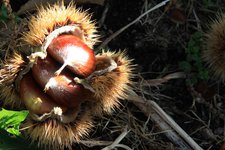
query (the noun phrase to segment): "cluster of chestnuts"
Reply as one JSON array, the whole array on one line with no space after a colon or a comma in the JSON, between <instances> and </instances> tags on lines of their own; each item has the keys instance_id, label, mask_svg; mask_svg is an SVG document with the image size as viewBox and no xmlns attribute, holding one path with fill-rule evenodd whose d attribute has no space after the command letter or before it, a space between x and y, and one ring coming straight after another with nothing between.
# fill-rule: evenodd
<instances>
[{"instance_id":1,"label":"cluster of chestnuts","mask_svg":"<svg viewBox=\"0 0 225 150\"><path fill-rule=\"evenodd\" d=\"M28 25L28 31L23 33L22 44L26 46L26 50L22 47L11 52L1 64L0 76L0 96L4 101L4 105L14 108L29 110L29 116L21 126L27 128L24 133L34 141L38 141L39 145L53 149L57 149L72 148L72 144L78 142L82 137L86 135L93 125L93 116L99 116L103 113L110 113L115 107L119 106L119 99L126 99L132 88L133 66L130 59L128 59L124 52L119 51L117 52L103 51L97 54L93 50L93 46L98 40L98 35L96 35L96 30L95 23L90 20L90 15L76 8L71 4L65 7L63 3L39 9L37 15L30 18Z\"/></svg>"}]
</instances>

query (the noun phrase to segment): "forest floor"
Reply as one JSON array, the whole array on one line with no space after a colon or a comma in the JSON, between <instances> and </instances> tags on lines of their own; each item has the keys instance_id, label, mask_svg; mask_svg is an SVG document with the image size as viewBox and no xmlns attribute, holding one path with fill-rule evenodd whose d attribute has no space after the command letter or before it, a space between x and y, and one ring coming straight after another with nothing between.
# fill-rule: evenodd
<instances>
[{"instance_id":1,"label":"forest floor","mask_svg":"<svg viewBox=\"0 0 225 150\"><path fill-rule=\"evenodd\" d=\"M225 0L184 0L175 0L151 12L122 32L117 36L112 38L108 43L104 43L107 38L162 1L160 0L106 0L104 5L85 4L79 5L88 10L92 15L93 19L97 21L99 34L101 35L101 42L96 45L96 50L103 47L112 50L126 50L129 57L134 59L133 63L137 64L136 93L144 99L156 102L198 145L204 149L212 150L220 149L223 144L225 133L225 86L218 79L214 79L206 64L202 59L201 53L205 50L205 34L209 30L209 26L213 19L220 13L225 12ZM149 150L182 149L165 136L165 131L160 130L157 123L151 117L146 117L143 112L129 101L122 102L122 107L111 116L106 116L96 119L96 127L89 137L92 141L114 141L126 126L129 131L120 143L132 149ZM17 3L12 1L12 8L15 13L27 0ZM179 75L166 82L162 83L155 79L161 79L169 75ZM75 145L74 147L78 147L82 149L87 149L86 146ZM105 146L95 146L90 149L98 149ZM22 15L21 18L26 17Z\"/></svg>"}]
</instances>

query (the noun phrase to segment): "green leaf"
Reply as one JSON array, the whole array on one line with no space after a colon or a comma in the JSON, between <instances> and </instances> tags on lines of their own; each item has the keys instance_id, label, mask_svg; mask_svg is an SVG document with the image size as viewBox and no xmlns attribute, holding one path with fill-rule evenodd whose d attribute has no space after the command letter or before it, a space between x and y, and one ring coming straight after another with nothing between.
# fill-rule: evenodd
<instances>
[{"instance_id":1,"label":"green leaf","mask_svg":"<svg viewBox=\"0 0 225 150\"><path fill-rule=\"evenodd\" d=\"M4 129L5 130L13 135L19 136L20 134L19 127L21 123L22 122L24 121L28 114L28 111L14 111L2 109L0 112L0 129Z\"/></svg>"},{"instance_id":2,"label":"green leaf","mask_svg":"<svg viewBox=\"0 0 225 150\"><path fill-rule=\"evenodd\" d=\"M201 70L200 72L199 70L198 77L203 80L207 80L209 78L208 73L209 72L205 70Z\"/></svg>"},{"instance_id":3,"label":"green leaf","mask_svg":"<svg viewBox=\"0 0 225 150\"><path fill-rule=\"evenodd\" d=\"M196 32L192 34L190 39L188 43L187 42L187 46L185 49L186 56L186 60L179 63L179 67L184 71L187 73L191 74L191 76L187 82L193 84L197 83L199 79L207 79L208 77L208 72L204 69L203 64L201 58L201 52L202 38L203 36L201 32Z\"/></svg>"},{"instance_id":4,"label":"green leaf","mask_svg":"<svg viewBox=\"0 0 225 150\"><path fill-rule=\"evenodd\" d=\"M15 13L13 13L14 17L16 21L17 22L21 21L21 18Z\"/></svg>"},{"instance_id":5,"label":"green leaf","mask_svg":"<svg viewBox=\"0 0 225 150\"><path fill-rule=\"evenodd\" d=\"M2 4L1 9L0 21L6 21L8 19L7 8L3 5Z\"/></svg>"},{"instance_id":6,"label":"green leaf","mask_svg":"<svg viewBox=\"0 0 225 150\"><path fill-rule=\"evenodd\" d=\"M188 41L187 51L189 54L190 50L191 49L193 49L191 48L195 46L195 41L192 39L190 39L189 43Z\"/></svg>"},{"instance_id":7,"label":"green leaf","mask_svg":"<svg viewBox=\"0 0 225 150\"><path fill-rule=\"evenodd\" d=\"M190 48L190 52L193 54L199 54L200 50L199 45L197 46L193 46L191 50Z\"/></svg>"},{"instance_id":8,"label":"green leaf","mask_svg":"<svg viewBox=\"0 0 225 150\"><path fill-rule=\"evenodd\" d=\"M28 111L14 111L3 109L0 108L0 150L28 150L32 149L33 150L38 150L38 148L27 139L26 139L18 135L21 135L19 129L20 124L24 121L28 114Z\"/></svg>"},{"instance_id":9,"label":"green leaf","mask_svg":"<svg viewBox=\"0 0 225 150\"><path fill-rule=\"evenodd\" d=\"M184 70L184 72L190 73L192 69L192 67L190 63L186 61L183 61L179 63L179 67L183 70Z\"/></svg>"}]
</instances>

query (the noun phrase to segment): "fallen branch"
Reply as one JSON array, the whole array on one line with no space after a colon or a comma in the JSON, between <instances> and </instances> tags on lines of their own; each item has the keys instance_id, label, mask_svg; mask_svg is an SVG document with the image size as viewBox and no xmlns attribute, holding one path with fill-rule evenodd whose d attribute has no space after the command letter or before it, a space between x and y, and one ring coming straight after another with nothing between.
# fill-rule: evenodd
<instances>
[{"instance_id":1,"label":"fallen branch","mask_svg":"<svg viewBox=\"0 0 225 150\"><path fill-rule=\"evenodd\" d=\"M171 142L175 145L181 150L188 150L192 149L197 150L203 150L184 130L169 116L162 110L158 104L153 101L149 100L145 100L141 97L133 93L129 98L140 110L156 124L157 124L159 129L162 131L168 131L164 133L171 141Z\"/></svg>"}]
</instances>

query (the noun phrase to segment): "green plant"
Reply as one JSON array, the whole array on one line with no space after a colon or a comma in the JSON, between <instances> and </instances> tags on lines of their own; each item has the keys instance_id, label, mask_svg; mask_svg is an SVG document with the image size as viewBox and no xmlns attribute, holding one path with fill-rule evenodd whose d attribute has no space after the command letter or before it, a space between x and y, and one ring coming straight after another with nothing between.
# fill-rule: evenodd
<instances>
[{"instance_id":1,"label":"green plant","mask_svg":"<svg viewBox=\"0 0 225 150\"><path fill-rule=\"evenodd\" d=\"M10 20L9 14L8 16L8 11L6 7L7 6L2 5L1 7L0 14L0 22L6 22L9 18ZM15 14L17 13L12 13L13 18L12 16L12 18L17 22L19 22L21 18L17 15Z\"/></svg>"},{"instance_id":2,"label":"green plant","mask_svg":"<svg viewBox=\"0 0 225 150\"><path fill-rule=\"evenodd\" d=\"M36 150L37 148L34 146L29 144L29 142L25 139L21 135L19 128L20 124L24 121L28 114L28 111L13 111L2 109L0 109L0 150L12 149L16 150L20 150L29 149L32 147L32 149ZM28 146L29 145L31 146Z\"/></svg>"},{"instance_id":3,"label":"green plant","mask_svg":"<svg viewBox=\"0 0 225 150\"><path fill-rule=\"evenodd\" d=\"M185 60L180 62L179 65L180 69L181 69L186 73L190 76L189 77L187 81L193 84L197 83L200 80L207 80L208 78L208 71L204 68L203 63L201 57L201 53L202 37L202 33L198 32L195 32L191 37L187 45L187 47L185 50L186 58Z\"/></svg>"},{"instance_id":4,"label":"green plant","mask_svg":"<svg viewBox=\"0 0 225 150\"><path fill-rule=\"evenodd\" d=\"M0 17L0 21L4 21L5 22L8 18L7 8L3 5L1 6Z\"/></svg>"},{"instance_id":5,"label":"green plant","mask_svg":"<svg viewBox=\"0 0 225 150\"><path fill-rule=\"evenodd\" d=\"M211 0L202 0L203 6L204 8L208 8L215 5L215 4L216 3Z\"/></svg>"},{"instance_id":6,"label":"green plant","mask_svg":"<svg viewBox=\"0 0 225 150\"><path fill-rule=\"evenodd\" d=\"M4 130L13 135L18 136L20 135L19 127L22 121L24 121L28 114L28 111L13 111L2 109L0 112L0 129Z\"/></svg>"}]
</instances>

